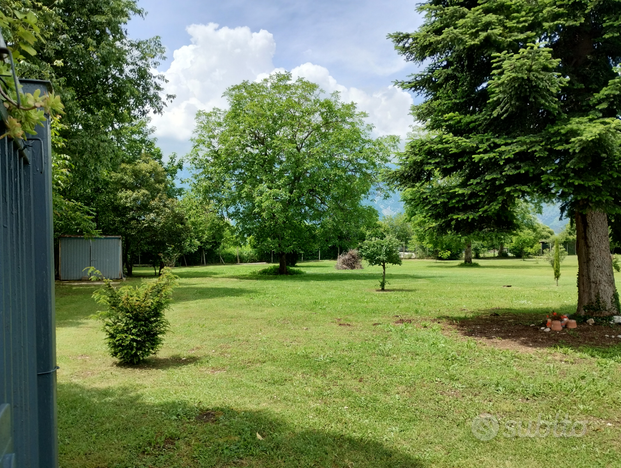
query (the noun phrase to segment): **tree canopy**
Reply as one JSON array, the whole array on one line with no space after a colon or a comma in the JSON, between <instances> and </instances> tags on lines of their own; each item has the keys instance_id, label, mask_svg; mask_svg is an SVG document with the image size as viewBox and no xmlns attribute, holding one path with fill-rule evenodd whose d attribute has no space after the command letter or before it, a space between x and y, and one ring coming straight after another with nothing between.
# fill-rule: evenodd
<instances>
[{"instance_id":1,"label":"tree canopy","mask_svg":"<svg viewBox=\"0 0 621 468\"><path fill-rule=\"evenodd\" d=\"M401 87L419 93L426 101L414 107L414 115L426 128L427 134L409 142L394 177L404 187L420 187L433 182L450 181L451 187L443 192L449 208L469 206L470 219L497 215L513 205L518 198L539 197L546 201L560 203L563 211L575 217L578 235L579 285L578 312L615 312L618 308L607 235L607 214L618 213L621 189L621 75L618 66L621 61L621 2L553 0L446 1L430 0L418 8L426 16L423 26L414 33L399 32L390 35L398 52L408 60L421 64L423 69L400 83Z\"/></svg>"},{"instance_id":2,"label":"tree canopy","mask_svg":"<svg viewBox=\"0 0 621 468\"><path fill-rule=\"evenodd\" d=\"M274 250L280 256L280 273L286 273L286 253L302 251L310 244L316 243L326 230L326 225L347 225L350 221L369 216L361 203L376 182L380 170L396 147L397 137L371 138L371 125L364 122L365 114L357 111L354 103L342 103L337 92L328 96L315 84L301 78L294 80L290 73L276 73L258 82L244 82L228 89L224 94L230 107L226 110L199 111L196 118L196 131L189 159L194 167L196 190L226 213L242 237L252 236L255 244L268 251Z\"/></svg>"}]
</instances>

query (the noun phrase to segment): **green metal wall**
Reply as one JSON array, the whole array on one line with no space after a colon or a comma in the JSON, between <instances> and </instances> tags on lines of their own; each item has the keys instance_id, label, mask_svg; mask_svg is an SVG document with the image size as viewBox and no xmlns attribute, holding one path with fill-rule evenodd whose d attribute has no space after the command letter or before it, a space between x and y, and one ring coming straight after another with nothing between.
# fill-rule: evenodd
<instances>
[{"instance_id":1,"label":"green metal wall","mask_svg":"<svg viewBox=\"0 0 621 468\"><path fill-rule=\"evenodd\" d=\"M29 136L23 152L18 151L18 145L7 138L0 139L0 468L57 467L56 373L53 258L53 245L50 124L37 128L37 135ZM33 92L36 88L46 92L47 83L23 79L24 93ZM0 134L4 133L4 128L0 128Z\"/></svg>"}]
</instances>

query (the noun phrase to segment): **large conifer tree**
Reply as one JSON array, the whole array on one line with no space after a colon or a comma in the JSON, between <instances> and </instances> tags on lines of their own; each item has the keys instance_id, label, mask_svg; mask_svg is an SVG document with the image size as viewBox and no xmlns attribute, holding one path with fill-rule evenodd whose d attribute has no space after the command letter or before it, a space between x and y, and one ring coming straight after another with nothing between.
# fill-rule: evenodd
<instances>
[{"instance_id":1,"label":"large conifer tree","mask_svg":"<svg viewBox=\"0 0 621 468\"><path fill-rule=\"evenodd\" d=\"M619 0L572 0L432 0L419 7L426 16L425 24L415 33L395 33L390 36L400 54L424 67L399 85L425 97L424 102L414 108L415 117L426 125L427 134L409 142L394 177L402 187L421 189L438 180L450 180L453 188L442 195L452 201L453 210L446 217L460 218L459 200L468 200L470 220L500 212L502 206L511 206L515 199L536 196L561 205L563 211L573 217L577 228L579 271L578 313L613 313L619 310L610 255L607 216L620 212L621 179L621 4ZM430 191L428 198L432 204L435 196Z\"/></svg>"}]
</instances>

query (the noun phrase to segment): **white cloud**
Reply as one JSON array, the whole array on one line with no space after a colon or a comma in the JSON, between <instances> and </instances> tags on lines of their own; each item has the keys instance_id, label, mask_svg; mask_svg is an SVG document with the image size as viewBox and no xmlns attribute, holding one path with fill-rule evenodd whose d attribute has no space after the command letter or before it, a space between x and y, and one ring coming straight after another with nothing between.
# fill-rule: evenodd
<instances>
[{"instance_id":1,"label":"white cloud","mask_svg":"<svg viewBox=\"0 0 621 468\"><path fill-rule=\"evenodd\" d=\"M230 28L226 27L219 28L214 22L207 25L191 25L185 29L191 37L191 44L175 50L170 68L164 73L169 82L165 87L165 93L177 95L174 102L169 105L162 116L153 116L152 122L156 129L155 135L159 137L170 137L185 141L191 137L196 111L200 109L206 110L225 106L226 102L222 97L223 92L230 86L245 80L254 80L258 74L271 71L274 67L272 61L276 46L272 34L264 30L254 33L247 27Z\"/></svg>"},{"instance_id":2,"label":"white cloud","mask_svg":"<svg viewBox=\"0 0 621 468\"><path fill-rule=\"evenodd\" d=\"M254 33L247 27L231 29L212 23L206 25L192 25L187 28L192 43L176 50L170 68L164 72L169 82L166 86L165 93L176 94L176 99L165 111L164 116L154 116L152 122L156 129L155 135L164 138L174 138L178 140L189 140L192 134L196 110L227 106L221 94L230 86L245 80L259 80L281 69L275 68L272 61L276 45L272 34L264 30ZM409 113L413 100L411 95L391 85L372 91L367 91L353 87L346 87L338 83L325 67L308 62L292 69L293 77L302 77L317 84L328 93L338 91L343 101L356 103L359 110L366 112L378 136L392 134L398 135L404 140L413 121Z\"/></svg>"},{"instance_id":3,"label":"white cloud","mask_svg":"<svg viewBox=\"0 0 621 468\"><path fill-rule=\"evenodd\" d=\"M412 123L412 118L409 114L413 101L410 94L391 85L370 93L354 87L348 88L340 84L330 75L328 70L324 67L310 63L306 63L293 69L291 74L295 77L302 77L317 84L327 92L338 91L345 102L355 102L359 110L366 112L369 116L368 120L375 126L375 134L379 136L388 135L399 135L404 141Z\"/></svg>"}]
</instances>

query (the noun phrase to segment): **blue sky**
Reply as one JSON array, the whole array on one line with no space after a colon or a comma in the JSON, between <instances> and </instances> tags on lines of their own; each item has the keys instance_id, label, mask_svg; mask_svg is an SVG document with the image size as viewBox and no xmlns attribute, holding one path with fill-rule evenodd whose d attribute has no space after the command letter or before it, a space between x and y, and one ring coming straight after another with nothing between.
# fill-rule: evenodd
<instances>
[{"instance_id":1,"label":"blue sky","mask_svg":"<svg viewBox=\"0 0 621 468\"><path fill-rule=\"evenodd\" d=\"M359 108L369 114L369 121L375 125L377 135L396 134L404 139L414 119L408 113L414 97L392 85L395 80L404 78L414 71L414 66L405 62L394 50L386 35L393 31L415 31L422 21L416 10L416 2L409 0L376 1L366 0L314 0L231 0L223 1L175 0L140 0L139 5L149 13L144 19L133 18L129 25L130 36L136 38L160 36L167 51L167 60L158 68L169 80L166 91L178 96L162 116L154 116L152 122L156 129L155 134L165 154L176 152L181 155L189 150L196 110L227 106L221 95L226 88L243 80L256 80L278 69L286 69L317 83L327 91L340 91L343 99L356 102Z\"/></svg>"}]
</instances>

